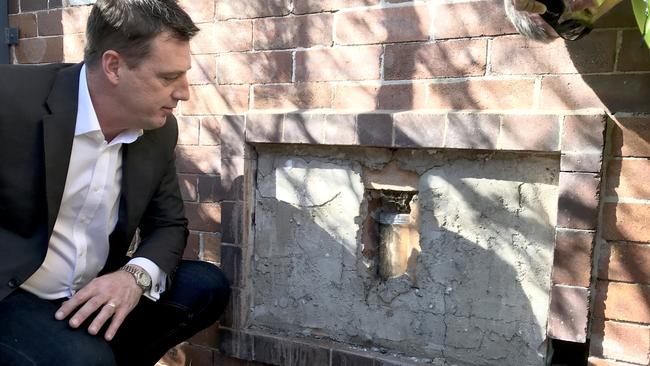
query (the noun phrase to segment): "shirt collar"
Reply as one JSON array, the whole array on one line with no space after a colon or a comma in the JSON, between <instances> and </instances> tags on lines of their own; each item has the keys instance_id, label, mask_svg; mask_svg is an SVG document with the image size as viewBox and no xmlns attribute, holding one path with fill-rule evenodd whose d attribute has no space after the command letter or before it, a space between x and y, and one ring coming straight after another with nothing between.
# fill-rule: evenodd
<instances>
[{"instance_id":1,"label":"shirt collar","mask_svg":"<svg viewBox=\"0 0 650 366\"><path fill-rule=\"evenodd\" d=\"M87 76L86 65L84 64L81 69L79 78L78 99L78 104L75 131L75 136L86 135L90 135L94 137L98 137L104 140L99 123L90 95L87 83ZM124 143L128 144L133 142L143 134L143 129L128 129L119 134L112 140L110 144Z\"/></svg>"}]
</instances>

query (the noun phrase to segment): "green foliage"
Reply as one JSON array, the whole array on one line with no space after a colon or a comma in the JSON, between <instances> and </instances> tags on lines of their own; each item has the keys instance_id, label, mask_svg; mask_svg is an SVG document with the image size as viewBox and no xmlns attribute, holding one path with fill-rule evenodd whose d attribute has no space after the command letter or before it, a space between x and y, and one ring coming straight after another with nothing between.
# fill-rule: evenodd
<instances>
[{"instance_id":1,"label":"green foliage","mask_svg":"<svg viewBox=\"0 0 650 366\"><path fill-rule=\"evenodd\" d=\"M640 30L648 47L650 47L650 22L648 21L649 15L648 0L631 0L632 2L634 12L637 23Z\"/></svg>"}]
</instances>

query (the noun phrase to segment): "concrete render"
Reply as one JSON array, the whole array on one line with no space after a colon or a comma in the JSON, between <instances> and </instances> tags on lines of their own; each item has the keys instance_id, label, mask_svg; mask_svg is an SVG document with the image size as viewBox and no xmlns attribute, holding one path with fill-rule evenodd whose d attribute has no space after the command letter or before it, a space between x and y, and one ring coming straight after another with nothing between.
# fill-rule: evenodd
<instances>
[{"instance_id":1,"label":"concrete render","mask_svg":"<svg viewBox=\"0 0 650 366\"><path fill-rule=\"evenodd\" d=\"M252 301L248 327L296 336L323 337L346 343L432 360L444 358L448 364L469 365L544 365L546 356L546 328L557 204L559 156L504 152L483 154L462 151L403 150L257 146L258 161L254 202L254 246L251 259ZM361 223L369 212L363 179L364 169L380 169L391 161L419 176L418 188L420 253L416 253L415 283L405 275L381 281L372 258L363 255Z\"/></svg>"}]
</instances>

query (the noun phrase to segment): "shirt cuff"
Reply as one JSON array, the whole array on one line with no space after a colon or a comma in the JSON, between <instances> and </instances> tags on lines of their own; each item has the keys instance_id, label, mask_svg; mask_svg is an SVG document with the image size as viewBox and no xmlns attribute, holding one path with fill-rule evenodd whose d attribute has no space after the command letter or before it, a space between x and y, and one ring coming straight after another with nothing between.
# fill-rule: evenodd
<instances>
[{"instance_id":1,"label":"shirt cuff","mask_svg":"<svg viewBox=\"0 0 650 366\"><path fill-rule=\"evenodd\" d=\"M150 276L152 281L151 287L149 291L143 293L144 296L154 301L158 300L160 298L160 294L164 292L166 288L165 285L166 284L167 274L163 271L152 261L146 258L142 257L135 257L127 263L139 266L145 270Z\"/></svg>"}]
</instances>

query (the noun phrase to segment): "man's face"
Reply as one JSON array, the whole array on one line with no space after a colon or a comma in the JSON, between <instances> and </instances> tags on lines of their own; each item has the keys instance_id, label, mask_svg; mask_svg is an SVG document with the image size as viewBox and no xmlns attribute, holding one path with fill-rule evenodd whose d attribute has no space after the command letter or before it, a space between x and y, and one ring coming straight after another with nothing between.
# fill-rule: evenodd
<instances>
[{"instance_id":1,"label":"man's face","mask_svg":"<svg viewBox=\"0 0 650 366\"><path fill-rule=\"evenodd\" d=\"M141 129L155 129L163 126L167 117L177 105L178 100L189 100L189 92L186 72L191 68L191 62L189 42L176 39L167 33L162 33L152 40L150 53L134 68L122 67L120 72L117 90L123 109L122 113L128 128Z\"/></svg>"}]
</instances>

